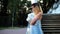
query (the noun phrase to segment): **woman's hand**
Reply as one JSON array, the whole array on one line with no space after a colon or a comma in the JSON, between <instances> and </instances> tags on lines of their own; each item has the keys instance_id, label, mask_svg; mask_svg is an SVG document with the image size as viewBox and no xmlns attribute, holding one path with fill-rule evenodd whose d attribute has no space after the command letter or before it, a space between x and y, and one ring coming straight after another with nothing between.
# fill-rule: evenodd
<instances>
[{"instance_id":1,"label":"woman's hand","mask_svg":"<svg viewBox=\"0 0 60 34\"><path fill-rule=\"evenodd\" d=\"M42 18L42 14L43 16L42 12L40 12L36 15L35 15L34 19L41 20Z\"/></svg>"}]
</instances>

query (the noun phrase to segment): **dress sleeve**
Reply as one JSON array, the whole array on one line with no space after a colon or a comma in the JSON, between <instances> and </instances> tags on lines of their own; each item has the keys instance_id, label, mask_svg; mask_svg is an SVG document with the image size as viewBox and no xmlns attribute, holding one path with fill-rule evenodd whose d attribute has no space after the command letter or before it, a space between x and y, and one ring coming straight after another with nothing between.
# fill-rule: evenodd
<instances>
[{"instance_id":1,"label":"dress sleeve","mask_svg":"<svg viewBox=\"0 0 60 34\"><path fill-rule=\"evenodd\" d=\"M28 16L26 20L26 21L31 22L31 15L29 13Z\"/></svg>"}]
</instances>

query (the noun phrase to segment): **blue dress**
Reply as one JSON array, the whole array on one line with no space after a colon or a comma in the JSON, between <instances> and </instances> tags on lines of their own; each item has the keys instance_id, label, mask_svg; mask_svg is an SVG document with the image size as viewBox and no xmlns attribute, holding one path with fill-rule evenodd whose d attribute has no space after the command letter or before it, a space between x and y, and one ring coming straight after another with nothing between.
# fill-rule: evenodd
<instances>
[{"instance_id":1,"label":"blue dress","mask_svg":"<svg viewBox=\"0 0 60 34\"><path fill-rule=\"evenodd\" d=\"M35 15L33 14L35 13L32 13L28 14L28 16L26 20L28 21L28 25L26 34L43 34L43 32L41 26L41 21L39 20L36 21L35 25L30 25L31 20L33 19Z\"/></svg>"}]
</instances>

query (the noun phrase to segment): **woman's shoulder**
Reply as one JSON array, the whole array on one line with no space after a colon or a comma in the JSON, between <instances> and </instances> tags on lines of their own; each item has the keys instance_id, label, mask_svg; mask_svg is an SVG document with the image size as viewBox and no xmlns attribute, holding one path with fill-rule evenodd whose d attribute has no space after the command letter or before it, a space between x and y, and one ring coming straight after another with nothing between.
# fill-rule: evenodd
<instances>
[{"instance_id":1,"label":"woman's shoulder","mask_svg":"<svg viewBox=\"0 0 60 34\"><path fill-rule=\"evenodd\" d=\"M34 16L34 13L29 13L28 16Z\"/></svg>"}]
</instances>

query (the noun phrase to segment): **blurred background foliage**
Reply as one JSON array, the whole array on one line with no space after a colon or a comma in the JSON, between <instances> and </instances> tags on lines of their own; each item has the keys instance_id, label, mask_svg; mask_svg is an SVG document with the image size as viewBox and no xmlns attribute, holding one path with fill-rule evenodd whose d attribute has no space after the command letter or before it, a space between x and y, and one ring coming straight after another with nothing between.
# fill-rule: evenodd
<instances>
[{"instance_id":1,"label":"blurred background foliage","mask_svg":"<svg viewBox=\"0 0 60 34\"><path fill-rule=\"evenodd\" d=\"M2 26L6 27L13 26L11 27L15 26L19 26L17 27L24 25L22 26L27 26L27 20L26 22L27 14L31 12L31 7L30 9L31 5L31 1L27 0L0 0L0 6L1 4L0 9L1 7L0 12L0 27L4 27ZM56 0L39 0L39 2L42 8L44 13L48 13L46 12L51 8L55 1ZM40 2L41 1L43 2ZM2 8L2 6L3 6L3 7Z\"/></svg>"}]
</instances>

